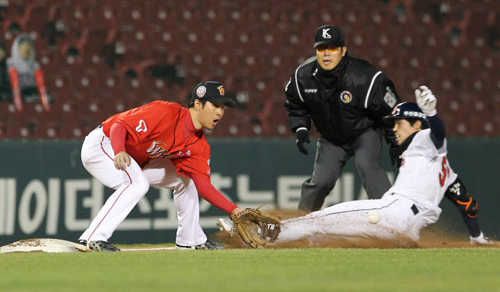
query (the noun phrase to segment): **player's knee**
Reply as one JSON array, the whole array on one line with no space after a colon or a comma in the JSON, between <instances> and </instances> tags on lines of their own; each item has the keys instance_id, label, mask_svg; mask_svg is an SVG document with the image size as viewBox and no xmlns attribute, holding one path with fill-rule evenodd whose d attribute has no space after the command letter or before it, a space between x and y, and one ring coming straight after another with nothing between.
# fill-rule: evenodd
<instances>
[{"instance_id":1,"label":"player's knee","mask_svg":"<svg viewBox=\"0 0 500 292\"><path fill-rule=\"evenodd\" d=\"M149 186L149 181L146 179L138 179L130 185L134 190L134 193L138 195L136 196L143 196L148 192L150 185Z\"/></svg>"},{"instance_id":2,"label":"player's knee","mask_svg":"<svg viewBox=\"0 0 500 292\"><path fill-rule=\"evenodd\" d=\"M321 191L319 192L326 192L327 195L333 188L335 183L336 182L332 179L328 179L325 178L318 180L315 182L316 186L317 189Z\"/></svg>"},{"instance_id":3,"label":"player's knee","mask_svg":"<svg viewBox=\"0 0 500 292\"><path fill-rule=\"evenodd\" d=\"M381 168L378 162L379 161L373 161L369 159L356 159L355 163L356 165L356 167L360 173L361 174L367 174L372 173L374 169L378 168L382 169Z\"/></svg>"},{"instance_id":4,"label":"player's knee","mask_svg":"<svg viewBox=\"0 0 500 292\"><path fill-rule=\"evenodd\" d=\"M174 194L182 194L186 192L187 191L195 191L196 193L196 187L193 181L190 179L184 180L186 179L179 179L175 184L173 187L174 191Z\"/></svg>"}]
</instances>

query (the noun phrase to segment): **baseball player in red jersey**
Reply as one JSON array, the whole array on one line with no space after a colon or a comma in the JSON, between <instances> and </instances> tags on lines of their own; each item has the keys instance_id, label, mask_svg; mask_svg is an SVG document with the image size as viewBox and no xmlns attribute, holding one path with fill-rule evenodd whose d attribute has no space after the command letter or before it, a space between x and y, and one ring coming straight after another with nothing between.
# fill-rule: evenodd
<instances>
[{"instance_id":1,"label":"baseball player in red jersey","mask_svg":"<svg viewBox=\"0 0 500 292\"><path fill-rule=\"evenodd\" d=\"M209 244L199 224L198 194L212 204L228 213L240 213L240 209L214 188L210 181L210 147L202 129L214 129L223 116L226 106L234 108L235 102L224 95L224 88L222 84L212 81L207 81L196 85L188 109L178 104L165 101L155 101L143 106L129 110L111 117L105 121L85 138L81 156L83 164L87 171L105 185L116 190L110 197L78 241L95 251L120 251L107 241L119 225L128 215L133 208L149 189L150 185L174 189L174 198L179 217L179 228L177 232L176 244L181 247L202 246Z\"/></svg>"}]
</instances>

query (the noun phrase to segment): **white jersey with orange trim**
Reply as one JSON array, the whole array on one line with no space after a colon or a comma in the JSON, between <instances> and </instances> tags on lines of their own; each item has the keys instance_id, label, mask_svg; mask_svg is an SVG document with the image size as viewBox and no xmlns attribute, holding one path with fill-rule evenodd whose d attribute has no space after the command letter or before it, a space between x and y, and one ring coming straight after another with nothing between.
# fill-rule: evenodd
<instances>
[{"instance_id":1,"label":"white jersey with orange trim","mask_svg":"<svg viewBox=\"0 0 500 292\"><path fill-rule=\"evenodd\" d=\"M387 191L381 199L375 200L361 200L342 203L327 208L304 216L283 221L281 232L276 243L287 242L307 238L313 242L322 238L348 240L374 239L386 241L401 246L412 246L417 243L420 237L420 230L426 226L437 221L441 212L439 205L447 188L457 177L450 167L446 155L446 140L440 149L436 149L430 135L431 131L427 129L416 133L403 155L403 164L393 187Z\"/></svg>"},{"instance_id":2,"label":"white jersey with orange trim","mask_svg":"<svg viewBox=\"0 0 500 292\"><path fill-rule=\"evenodd\" d=\"M397 178L393 186L387 193L392 193L400 195L414 201L419 210L426 212L426 220L428 224L436 222L441 212L439 205L448 187L457 177L456 173L452 170L446 157L447 151L447 143L445 139L441 148L437 149L432 141L430 128L417 132L408 148L402 155L402 161Z\"/></svg>"}]
</instances>

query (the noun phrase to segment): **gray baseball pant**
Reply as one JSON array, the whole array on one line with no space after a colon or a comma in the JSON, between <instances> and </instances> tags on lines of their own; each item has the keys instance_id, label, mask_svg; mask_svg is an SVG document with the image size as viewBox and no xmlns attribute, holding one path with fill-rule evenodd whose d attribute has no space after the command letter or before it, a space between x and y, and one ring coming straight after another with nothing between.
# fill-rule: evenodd
<instances>
[{"instance_id":1,"label":"gray baseball pant","mask_svg":"<svg viewBox=\"0 0 500 292\"><path fill-rule=\"evenodd\" d=\"M337 180L340 176L343 168L348 160L353 156L355 157L355 164L361 178L362 184L366 191L370 199L380 199L383 195L391 186L391 184L384 169L379 164L382 148L382 135L380 131L370 130L361 135L351 144L349 149L338 146L322 138L318 139L314 168L312 176L302 184L301 198L299 204L299 209L310 212L320 210L324 202L326 197L334 187Z\"/></svg>"}]
</instances>

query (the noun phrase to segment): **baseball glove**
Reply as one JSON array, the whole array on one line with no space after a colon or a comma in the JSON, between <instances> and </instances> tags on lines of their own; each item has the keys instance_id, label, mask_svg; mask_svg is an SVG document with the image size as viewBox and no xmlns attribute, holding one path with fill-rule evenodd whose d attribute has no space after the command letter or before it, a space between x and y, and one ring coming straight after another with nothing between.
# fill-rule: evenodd
<instances>
[{"instance_id":1,"label":"baseball glove","mask_svg":"<svg viewBox=\"0 0 500 292\"><path fill-rule=\"evenodd\" d=\"M264 215L259 209L251 208L245 208L243 211L236 215L232 215L231 218L234 224L234 228L244 242L253 248L259 248L274 242L278 236L281 230L279 218L268 215Z\"/></svg>"}]
</instances>

